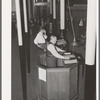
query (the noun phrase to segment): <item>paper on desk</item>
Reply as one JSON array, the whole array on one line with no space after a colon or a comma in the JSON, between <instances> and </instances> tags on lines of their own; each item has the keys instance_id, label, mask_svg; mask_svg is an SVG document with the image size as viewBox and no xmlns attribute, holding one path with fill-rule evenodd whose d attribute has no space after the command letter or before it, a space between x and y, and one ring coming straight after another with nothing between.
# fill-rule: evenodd
<instances>
[{"instance_id":1,"label":"paper on desk","mask_svg":"<svg viewBox=\"0 0 100 100\"><path fill-rule=\"evenodd\" d=\"M66 64L70 64L77 63L77 59L72 59L74 60L64 60L65 65Z\"/></svg>"},{"instance_id":2,"label":"paper on desk","mask_svg":"<svg viewBox=\"0 0 100 100\"><path fill-rule=\"evenodd\" d=\"M46 70L42 68L39 68L39 79L46 82Z\"/></svg>"},{"instance_id":3,"label":"paper on desk","mask_svg":"<svg viewBox=\"0 0 100 100\"><path fill-rule=\"evenodd\" d=\"M70 52L66 52L63 54L67 55L68 54L72 54Z\"/></svg>"}]
</instances>

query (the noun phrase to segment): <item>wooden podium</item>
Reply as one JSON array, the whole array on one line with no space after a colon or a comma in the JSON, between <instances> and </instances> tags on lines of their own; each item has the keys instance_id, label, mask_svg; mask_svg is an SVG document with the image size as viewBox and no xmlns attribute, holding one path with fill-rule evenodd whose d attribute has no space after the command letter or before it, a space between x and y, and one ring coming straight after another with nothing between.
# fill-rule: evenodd
<instances>
[{"instance_id":1,"label":"wooden podium","mask_svg":"<svg viewBox=\"0 0 100 100\"><path fill-rule=\"evenodd\" d=\"M78 65L77 63L75 64L70 64L63 66L65 67L50 68L44 67L40 65L38 67L39 84L39 100L77 100L78 94L77 95L78 89L77 91L78 85L77 87L78 77Z\"/></svg>"}]
</instances>

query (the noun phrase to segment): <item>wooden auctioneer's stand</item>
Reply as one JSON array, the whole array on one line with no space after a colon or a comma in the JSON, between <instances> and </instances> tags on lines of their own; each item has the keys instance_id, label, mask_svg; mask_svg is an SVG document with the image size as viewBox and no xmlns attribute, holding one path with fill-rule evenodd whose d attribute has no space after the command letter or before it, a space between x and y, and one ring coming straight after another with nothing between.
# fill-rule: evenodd
<instances>
[{"instance_id":1,"label":"wooden auctioneer's stand","mask_svg":"<svg viewBox=\"0 0 100 100\"><path fill-rule=\"evenodd\" d=\"M78 64L76 63L72 63L74 64L65 64L64 67L48 68L44 66L40 65L38 65L38 69L39 85L39 99L37 100L77 100L78 98Z\"/></svg>"}]
</instances>

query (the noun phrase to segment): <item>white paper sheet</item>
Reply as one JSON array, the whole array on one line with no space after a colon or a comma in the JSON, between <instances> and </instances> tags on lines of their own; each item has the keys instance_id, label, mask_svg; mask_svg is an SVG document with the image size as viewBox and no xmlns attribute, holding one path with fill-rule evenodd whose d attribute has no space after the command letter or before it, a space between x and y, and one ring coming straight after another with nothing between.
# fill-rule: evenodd
<instances>
[{"instance_id":1,"label":"white paper sheet","mask_svg":"<svg viewBox=\"0 0 100 100\"><path fill-rule=\"evenodd\" d=\"M46 82L46 70L42 68L39 68L39 79Z\"/></svg>"}]
</instances>

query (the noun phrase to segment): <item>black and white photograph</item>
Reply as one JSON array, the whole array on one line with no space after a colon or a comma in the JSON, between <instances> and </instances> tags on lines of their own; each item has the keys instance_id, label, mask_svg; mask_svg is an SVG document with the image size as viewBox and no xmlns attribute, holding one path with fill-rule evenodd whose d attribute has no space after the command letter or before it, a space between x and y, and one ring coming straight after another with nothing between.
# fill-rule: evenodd
<instances>
[{"instance_id":1,"label":"black and white photograph","mask_svg":"<svg viewBox=\"0 0 100 100\"><path fill-rule=\"evenodd\" d=\"M8 100L4 96L6 90L3 91L3 85L7 83L6 88L10 86L9 90L11 91L6 94L10 95L10 100L98 100L97 84L98 86L98 75L99 71L98 64L98 33L99 35L98 28L98 22L99 24L98 17L98 0L10 0L10 12L7 14L11 16L9 18L6 13L2 13L2 20L4 16L8 17L8 20L10 23L9 29L4 28L7 24L4 19L5 25L3 23L2 39L4 34L6 35L8 30L10 30L10 36L8 33L8 37L3 39L7 41L2 43L2 47L6 48L5 51L2 48L2 74L4 70L9 71L10 75L8 75L6 71L5 73L7 80L2 82L2 100ZM4 75L2 75L2 79L6 79ZM9 80L7 84L8 77L10 77L10 82ZM6 42L10 42L10 47ZM6 55L6 51L11 52ZM4 62L10 60L8 64ZM6 67L10 65L10 68ZM7 6L6 10L9 7ZM3 45L6 44L6 46Z\"/></svg>"}]
</instances>

